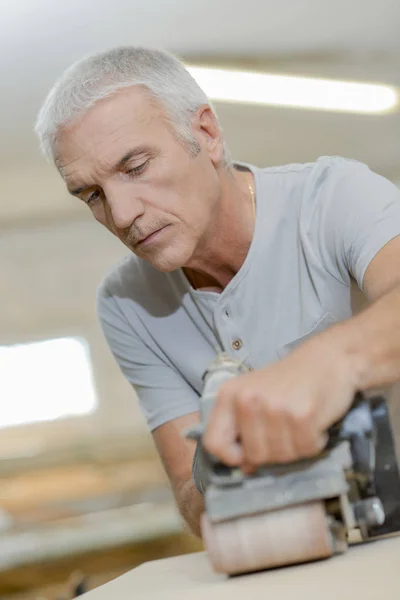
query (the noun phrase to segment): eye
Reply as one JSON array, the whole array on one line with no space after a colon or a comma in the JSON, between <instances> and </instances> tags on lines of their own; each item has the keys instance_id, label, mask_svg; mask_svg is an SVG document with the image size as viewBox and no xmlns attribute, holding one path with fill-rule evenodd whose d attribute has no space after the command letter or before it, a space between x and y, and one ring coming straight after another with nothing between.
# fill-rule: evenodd
<instances>
[{"instance_id":1,"label":"eye","mask_svg":"<svg viewBox=\"0 0 400 600\"><path fill-rule=\"evenodd\" d=\"M146 169L149 162L149 159L145 161L145 162L138 166L133 168L127 169L125 171L126 174L131 176L132 177L136 177L142 174Z\"/></svg>"},{"instance_id":2,"label":"eye","mask_svg":"<svg viewBox=\"0 0 400 600\"><path fill-rule=\"evenodd\" d=\"M101 191L99 190L95 190L85 198L84 199L84 200L89 206L96 202L101 196Z\"/></svg>"}]
</instances>

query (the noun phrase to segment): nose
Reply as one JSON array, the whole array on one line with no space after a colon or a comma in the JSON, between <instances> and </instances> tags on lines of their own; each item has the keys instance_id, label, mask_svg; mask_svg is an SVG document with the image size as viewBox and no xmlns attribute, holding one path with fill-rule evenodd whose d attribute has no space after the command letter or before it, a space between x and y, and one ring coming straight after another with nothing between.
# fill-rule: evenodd
<instances>
[{"instance_id":1,"label":"nose","mask_svg":"<svg viewBox=\"0 0 400 600\"><path fill-rule=\"evenodd\" d=\"M144 211L142 202L135 197L132 193L131 189L129 194L127 189L111 189L113 190L108 189L106 193L107 202L106 203L108 215L111 219L115 227L119 229L124 229L129 228Z\"/></svg>"}]
</instances>

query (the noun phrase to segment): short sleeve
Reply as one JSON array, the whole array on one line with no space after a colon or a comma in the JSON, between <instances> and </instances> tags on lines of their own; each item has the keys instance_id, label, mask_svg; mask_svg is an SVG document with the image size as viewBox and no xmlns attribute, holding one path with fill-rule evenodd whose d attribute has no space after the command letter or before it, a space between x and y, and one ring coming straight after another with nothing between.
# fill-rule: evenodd
<instances>
[{"instance_id":1,"label":"short sleeve","mask_svg":"<svg viewBox=\"0 0 400 600\"><path fill-rule=\"evenodd\" d=\"M140 407L144 415L150 431L163 424L174 419L199 410L198 394L173 367L165 362L138 334L135 330L135 324L128 321L118 305L116 298L108 290L104 283L98 288L97 299L97 314L108 345L123 374L132 385L137 395Z\"/></svg>"},{"instance_id":2,"label":"short sleeve","mask_svg":"<svg viewBox=\"0 0 400 600\"><path fill-rule=\"evenodd\" d=\"M335 278L349 285L351 276L356 280L359 287L363 289L364 274L370 262L382 247L392 239L400 234L400 189L386 178L374 172L365 164L354 160L337 157L324 157L317 162L308 184L306 201L308 205L307 232L315 255L325 269Z\"/></svg>"}]
</instances>

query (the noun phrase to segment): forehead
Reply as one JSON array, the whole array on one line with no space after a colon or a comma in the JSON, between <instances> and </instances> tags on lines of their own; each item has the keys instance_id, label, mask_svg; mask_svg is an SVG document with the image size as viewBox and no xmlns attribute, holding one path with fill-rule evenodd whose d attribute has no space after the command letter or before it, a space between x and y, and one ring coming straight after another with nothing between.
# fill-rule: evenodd
<instances>
[{"instance_id":1,"label":"forehead","mask_svg":"<svg viewBox=\"0 0 400 600\"><path fill-rule=\"evenodd\" d=\"M81 158L107 162L108 158L116 152L126 143L137 145L145 143L166 127L165 113L159 103L149 95L147 91L137 85L120 90L109 97L102 99L78 118L70 125L62 129L59 133L55 147L56 164L60 171Z\"/></svg>"}]
</instances>

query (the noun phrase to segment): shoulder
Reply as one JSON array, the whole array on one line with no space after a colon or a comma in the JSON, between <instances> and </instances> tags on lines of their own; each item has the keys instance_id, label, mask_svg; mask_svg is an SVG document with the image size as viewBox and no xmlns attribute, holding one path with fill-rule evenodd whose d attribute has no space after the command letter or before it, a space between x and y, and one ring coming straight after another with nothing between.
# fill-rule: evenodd
<instances>
[{"instance_id":1,"label":"shoulder","mask_svg":"<svg viewBox=\"0 0 400 600\"><path fill-rule=\"evenodd\" d=\"M140 278L141 270L140 265L136 256L131 254L124 257L107 271L99 282L97 290L98 296L103 297L130 294L132 289L132 284Z\"/></svg>"},{"instance_id":2,"label":"shoulder","mask_svg":"<svg viewBox=\"0 0 400 600\"><path fill-rule=\"evenodd\" d=\"M100 318L106 314L112 312L124 315L130 322L138 316L147 323L151 318L172 313L177 309L177 305L181 300L181 295L176 287L176 273L165 273L156 269L148 262L138 257L132 253L121 260L104 275L97 288L97 308Z\"/></svg>"},{"instance_id":3,"label":"shoulder","mask_svg":"<svg viewBox=\"0 0 400 600\"><path fill-rule=\"evenodd\" d=\"M265 198L269 209L266 218L270 219L272 214L278 221L282 218L287 219L292 218L294 221L308 219L319 201L326 196L328 188L333 189L332 181L340 179L346 171L359 169L361 164L356 161L338 156L321 156L312 162L294 163L255 169L255 176L258 187L259 197ZM366 168L363 164L361 168Z\"/></svg>"},{"instance_id":4,"label":"shoulder","mask_svg":"<svg viewBox=\"0 0 400 600\"><path fill-rule=\"evenodd\" d=\"M284 179L289 180L291 179L296 180L315 181L319 176L333 177L339 174L361 170L370 169L367 165L355 159L336 155L329 156L320 156L314 162L290 163L282 165L262 168L258 170L261 177L281 176Z\"/></svg>"},{"instance_id":5,"label":"shoulder","mask_svg":"<svg viewBox=\"0 0 400 600\"><path fill-rule=\"evenodd\" d=\"M132 308L136 305L145 302L157 285L154 280L158 280L162 274L158 272L149 264L132 253L124 257L106 272L100 281L97 288L97 305L100 315L109 307L118 305L119 309L123 312L129 307Z\"/></svg>"},{"instance_id":6,"label":"shoulder","mask_svg":"<svg viewBox=\"0 0 400 600\"><path fill-rule=\"evenodd\" d=\"M104 276L100 282L97 290L98 296L112 296L124 299L139 300L148 294L160 289L163 284L165 285L166 274L156 270L151 264L131 253L123 258L110 269Z\"/></svg>"},{"instance_id":7,"label":"shoulder","mask_svg":"<svg viewBox=\"0 0 400 600\"><path fill-rule=\"evenodd\" d=\"M135 255L123 257L119 262L114 265L104 274L97 287L96 301L97 309L100 319L108 312L115 309L118 302L118 298L126 298L132 295L132 290L134 282L138 279L139 271Z\"/></svg>"},{"instance_id":8,"label":"shoulder","mask_svg":"<svg viewBox=\"0 0 400 600\"><path fill-rule=\"evenodd\" d=\"M327 181L331 182L342 181L349 176L361 175L366 176L373 173L372 172L368 165L356 159L339 156L320 156L312 165L312 167L309 172L309 182L310 186L319 186Z\"/></svg>"},{"instance_id":9,"label":"shoulder","mask_svg":"<svg viewBox=\"0 0 400 600\"><path fill-rule=\"evenodd\" d=\"M304 199L311 206L315 207L319 204L326 205L331 205L341 211L350 211L352 206L357 209L370 205L379 208L379 196L385 201L390 201L394 197L398 197L399 191L394 183L382 175L376 172L365 163L355 159L338 156L323 156L316 161L310 172L305 190Z\"/></svg>"},{"instance_id":10,"label":"shoulder","mask_svg":"<svg viewBox=\"0 0 400 600\"><path fill-rule=\"evenodd\" d=\"M391 184L383 177L372 171L368 165L355 159L335 155L333 156L322 156L312 163L306 163L296 172L301 173L302 179L294 182L299 204L299 216L304 223L309 223L314 217L327 211L333 211L342 216L351 208L349 203L354 207L364 200L367 192L371 193L375 190L381 190Z\"/></svg>"},{"instance_id":11,"label":"shoulder","mask_svg":"<svg viewBox=\"0 0 400 600\"><path fill-rule=\"evenodd\" d=\"M255 169L262 193L272 196L276 195L276 200L281 207L282 200L296 205L300 208L306 204L312 204L321 191L325 192L332 183L343 181L347 174L361 172L366 173L368 169L367 165L356 160L339 156L320 156L314 162L292 163Z\"/></svg>"},{"instance_id":12,"label":"shoulder","mask_svg":"<svg viewBox=\"0 0 400 600\"><path fill-rule=\"evenodd\" d=\"M137 331L139 313L144 313L144 307L148 306L154 293L151 289L151 284L154 268L132 253L123 258L107 271L101 279L97 288L96 301L97 314L102 326L108 328L110 332L131 330L132 326Z\"/></svg>"}]
</instances>

